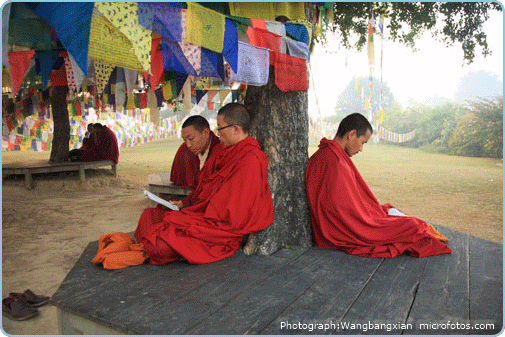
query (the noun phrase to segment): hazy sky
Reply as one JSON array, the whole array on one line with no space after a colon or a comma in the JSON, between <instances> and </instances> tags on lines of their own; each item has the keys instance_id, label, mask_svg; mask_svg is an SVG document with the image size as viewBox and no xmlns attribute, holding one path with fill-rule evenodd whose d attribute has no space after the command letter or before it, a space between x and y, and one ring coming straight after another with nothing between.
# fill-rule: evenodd
<instances>
[{"instance_id":1,"label":"hazy sky","mask_svg":"<svg viewBox=\"0 0 505 337\"><path fill-rule=\"evenodd\" d=\"M488 36L488 43L492 51L492 56L483 57L480 49L476 49L476 57L471 65L463 65L463 52L460 45L446 47L432 38L430 33L426 33L423 37L416 41L416 48L420 50L414 53L410 48L384 40L383 45L383 79L389 86L396 100L402 104L406 103L410 98L421 101L425 98L436 95L452 99L457 89L460 79L469 71L485 70L498 75L503 80L503 12L493 13L485 25L485 31ZM361 52L349 51L338 47L338 42L333 42L332 47L333 53L327 53L317 45L311 57L310 65L314 82L310 81L309 98L309 113L317 117L316 94L322 116L333 115L337 98L345 87L354 76L363 76L368 77L370 72L366 47ZM376 63L372 75L379 80L381 73L380 68L380 37L375 37L375 59ZM378 80L374 85L375 90L381 90ZM388 34L386 27L383 34Z\"/></svg>"}]
</instances>

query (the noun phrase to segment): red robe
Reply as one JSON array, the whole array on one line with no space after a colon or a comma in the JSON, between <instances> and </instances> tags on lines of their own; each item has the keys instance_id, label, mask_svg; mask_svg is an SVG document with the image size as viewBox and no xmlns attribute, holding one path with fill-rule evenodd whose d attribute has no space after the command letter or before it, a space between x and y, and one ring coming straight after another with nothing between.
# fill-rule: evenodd
<instances>
[{"instance_id":1,"label":"red robe","mask_svg":"<svg viewBox=\"0 0 505 337\"><path fill-rule=\"evenodd\" d=\"M171 181L182 188L188 187L193 190L196 188L198 181L198 176L200 172L200 161L199 157L190 151L184 142L179 148L173 160L171 171ZM211 130L210 137L211 139L208 157L209 158L215 145L220 143L218 138Z\"/></svg>"},{"instance_id":2,"label":"red robe","mask_svg":"<svg viewBox=\"0 0 505 337\"><path fill-rule=\"evenodd\" d=\"M135 234L137 241L144 244L150 263L159 265L178 260L183 256L189 263L200 264L214 262L231 256L239 249L244 235L263 229L273 222L273 204L267 178L267 157L261 150L257 141L249 136L244 140L228 148L221 145L215 149L203 168L198 186L193 193L194 204L179 211L170 211L157 208L148 208L141 215Z\"/></svg>"},{"instance_id":3,"label":"red robe","mask_svg":"<svg viewBox=\"0 0 505 337\"><path fill-rule=\"evenodd\" d=\"M404 253L419 257L451 253L451 249L436 238L430 231L430 226L423 221L414 217L393 216L387 214L388 209L394 207L388 204L381 206L359 173L349 156L336 141L323 138L320 143L319 148L309 160L306 172L306 186L314 236L317 246L342 250L350 254L371 257L391 258Z\"/></svg>"},{"instance_id":4,"label":"red robe","mask_svg":"<svg viewBox=\"0 0 505 337\"><path fill-rule=\"evenodd\" d=\"M87 146L88 145L80 156L80 161L89 161L112 160L117 164L118 162L119 154L118 141L116 136L113 131L106 126L97 129L96 134L91 135L93 141L88 142Z\"/></svg>"}]
</instances>

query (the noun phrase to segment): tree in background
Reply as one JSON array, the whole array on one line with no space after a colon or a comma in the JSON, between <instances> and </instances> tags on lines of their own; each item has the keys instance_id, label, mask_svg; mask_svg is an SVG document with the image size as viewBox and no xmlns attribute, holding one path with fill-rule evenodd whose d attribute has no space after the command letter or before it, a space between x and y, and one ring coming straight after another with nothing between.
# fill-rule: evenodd
<instances>
[{"instance_id":1,"label":"tree in background","mask_svg":"<svg viewBox=\"0 0 505 337\"><path fill-rule=\"evenodd\" d=\"M335 109L339 121L341 120L350 113L359 112L366 115L365 106L364 101L370 99L370 83L368 77L353 77L353 78L338 97ZM394 96L387 83L383 83L383 92L382 103L381 100L380 88L381 84L376 78L372 78L373 83L372 96L372 109L374 112L380 110L381 102L384 109L390 108L395 101Z\"/></svg>"},{"instance_id":2,"label":"tree in background","mask_svg":"<svg viewBox=\"0 0 505 337\"><path fill-rule=\"evenodd\" d=\"M459 103L464 103L469 100L473 100L481 98L488 98L501 95L503 97L503 82L499 79L497 75L491 73L483 70L470 72L463 76L459 84L455 97L455 101Z\"/></svg>"},{"instance_id":3,"label":"tree in background","mask_svg":"<svg viewBox=\"0 0 505 337\"><path fill-rule=\"evenodd\" d=\"M448 144L452 152L457 155L499 158L503 158L503 96L498 96L493 99L486 99L470 102L466 113L457 123Z\"/></svg>"}]
</instances>

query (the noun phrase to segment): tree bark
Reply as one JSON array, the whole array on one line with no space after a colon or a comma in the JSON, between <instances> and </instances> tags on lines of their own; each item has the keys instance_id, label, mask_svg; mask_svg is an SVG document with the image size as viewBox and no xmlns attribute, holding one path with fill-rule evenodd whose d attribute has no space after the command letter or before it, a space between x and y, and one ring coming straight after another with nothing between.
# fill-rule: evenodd
<instances>
[{"instance_id":1,"label":"tree bark","mask_svg":"<svg viewBox=\"0 0 505 337\"><path fill-rule=\"evenodd\" d=\"M293 92L281 92L275 84L274 72L271 66L268 85L260 87L248 86L244 103L252 117L251 135L258 140L269 161L268 170L268 178L274 204L275 222L265 229L250 235L244 250L247 254L269 255L286 246L295 246L308 247L312 246L310 216L306 197L305 182L305 171L308 160L308 93L303 91Z\"/></svg>"},{"instance_id":2,"label":"tree bark","mask_svg":"<svg viewBox=\"0 0 505 337\"><path fill-rule=\"evenodd\" d=\"M70 125L66 99L68 91L68 86L57 86L52 88L51 89L50 98L54 125L54 129L50 160L51 163L63 162L68 160L70 134Z\"/></svg>"}]
</instances>

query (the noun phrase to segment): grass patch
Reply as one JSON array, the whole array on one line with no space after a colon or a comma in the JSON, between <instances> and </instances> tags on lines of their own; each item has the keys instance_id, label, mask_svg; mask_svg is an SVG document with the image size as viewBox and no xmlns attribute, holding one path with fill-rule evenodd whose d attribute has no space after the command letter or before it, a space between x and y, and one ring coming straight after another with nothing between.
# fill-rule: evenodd
<instances>
[{"instance_id":1,"label":"grass patch","mask_svg":"<svg viewBox=\"0 0 505 337\"><path fill-rule=\"evenodd\" d=\"M363 152L352 158L363 177L381 203L389 202L404 212L435 224L442 225L486 239L502 243L503 207L503 161L496 159L465 157L431 153L415 149L389 145L366 144ZM172 160L181 142L177 139L169 139L121 149L118 168L119 177L124 180L146 185L148 174L170 172ZM2 162L8 162L35 159L49 159L50 152L16 151L3 151ZM317 144L309 145L309 155L317 151Z\"/></svg>"}]
</instances>

